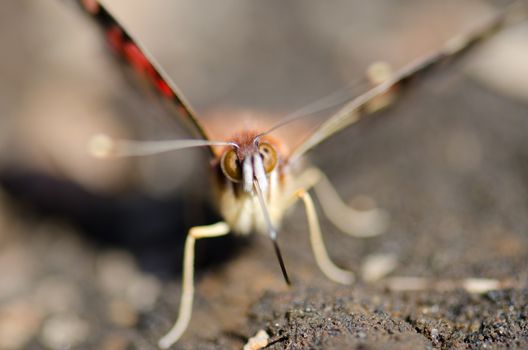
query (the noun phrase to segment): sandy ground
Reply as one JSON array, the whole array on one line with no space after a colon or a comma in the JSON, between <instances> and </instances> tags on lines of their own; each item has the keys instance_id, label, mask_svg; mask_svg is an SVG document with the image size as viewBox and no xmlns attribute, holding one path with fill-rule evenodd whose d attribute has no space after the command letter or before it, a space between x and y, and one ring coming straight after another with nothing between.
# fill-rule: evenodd
<instances>
[{"instance_id":1,"label":"sandy ground","mask_svg":"<svg viewBox=\"0 0 528 350\"><path fill-rule=\"evenodd\" d=\"M477 78L478 57L493 51L493 47L443 69L416 85L397 105L331 138L310 155L310 160L324 170L344 198L354 203L366 195L391 214L390 226L384 235L362 240L343 235L321 216L325 240L333 260L361 275L366 263L376 257L393 257L391 277L423 277L432 282L424 291L400 292L388 289L384 281L368 283L361 279L350 288L328 281L317 268L310 249L304 212L299 205L284 222L279 241L294 285L286 288L267 237L217 239L198 243L199 269L193 318L186 334L174 349L239 349L260 330L266 330L272 339L268 349L523 349L528 347L527 241L528 179L527 101L522 99L523 84L510 87L516 94L506 94ZM155 342L173 323L179 304L181 248L186 228L218 219L199 190L208 183L198 154L161 157L147 162L125 161L107 166L79 156L76 142L99 128L125 134L147 128L146 135L182 135L157 126L158 118L146 123L141 118L158 113L159 106L121 77L97 41L97 31L59 3L47 6L24 1L2 5L2 37L16 48L2 59L2 140L0 228L0 349L154 349ZM397 65L427 50L421 43L434 45L462 27L446 25L442 10L411 6L412 11L377 3L356 9L356 27L347 27L354 43L369 34L357 34L358 27L376 37L359 48L356 56L341 48L337 56L320 54L336 48L325 41L348 21L341 7L325 20L318 5L284 10L279 5L242 7L234 1L225 3L251 17L243 25L269 28L269 18L279 18L269 37L293 35L279 42L287 53L279 64L253 47L262 47L253 41L231 39L205 48L225 54L207 55L185 35L181 46L164 44L155 34L172 28L162 19L177 16L174 27L196 23L179 13L159 10L168 4L126 9L116 1L115 6L146 39L164 64L187 47L203 55L166 65L172 75L181 75L184 89L200 111L211 110L216 104L279 111L290 110L349 82L348 74L363 72L365 65L383 55ZM499 289L476 295L448 284L468 278L490 278L502 283ZM470 1L457 12L461 22L491 9ZM389 33L411 48L405 51L381 44ZM186 4L187 16L208 10L226 13L203 4L197 10ZM187 30L202 39L212 35L210 30L198 31L195 25ZM223 29L229 39L242 33L234 26ZM159 18L161 30L152 30L153 18ZM446 32L431 32L430 27L435 23ZM124 115L135 121L125 123L115 115ZM212 18L204 28L221 25ZM293 24L288 11L299 15ZM358 66L349 71L348 58ZM403 25L410 16L414 24ZM79 34L84 42L73 42Z\"/></svg>"}]
</instances>

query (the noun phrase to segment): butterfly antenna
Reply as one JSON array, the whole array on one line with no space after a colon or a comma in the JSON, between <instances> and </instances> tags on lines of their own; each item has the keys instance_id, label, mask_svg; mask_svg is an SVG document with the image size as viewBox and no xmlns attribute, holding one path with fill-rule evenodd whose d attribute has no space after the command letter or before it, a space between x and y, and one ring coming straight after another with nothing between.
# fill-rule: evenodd
<instances>
[{"instance_id":1,"label":"butterfly antenna","mask_svg":"<svg viewBox=\"0 0 528 350\"><path fill-rule=\"evenodd\" d=\"M150 141L116 140L106 135L99 134L92 137L88 145L89 153L98 158L118 157L141 156L151 155L170 151L196 147L213 146L229 146L238 147L238 145L232 142L218 141L200 140L196 139L182 140Z\"/></svg>"},{"instance_id":2,"label":"butterfly antenna","mask_svg":"<svg viewBox=\"0 0 528 350\"><path fill-rule=\"evenodd\" d=\"M351 91L353 87L357 87L359 83L355 82L313 102L281 118L279 122L266 131L258 135L258 137L266 135L276 130L277 129L303 118L312 116L317 113L333 108L350 100L351 96Z\"/></svg>"},{"instance_id":3,"label":"butterfly antenna","mask_svg":"<svg viewBox=\"0 0 528 350\"><path fill-rule=\"evenodd\" d=\"M272 241L276 255L278 259L283 276L287 285L292 285L288 275L282 255L277 241L277 232L273 226L269 214L269 212L265 203L263 194L258 180L254 180L254 185L257 195L257 197L261 207L266 224L268 228L268 234Z\"/></svg>"}]
</instances>

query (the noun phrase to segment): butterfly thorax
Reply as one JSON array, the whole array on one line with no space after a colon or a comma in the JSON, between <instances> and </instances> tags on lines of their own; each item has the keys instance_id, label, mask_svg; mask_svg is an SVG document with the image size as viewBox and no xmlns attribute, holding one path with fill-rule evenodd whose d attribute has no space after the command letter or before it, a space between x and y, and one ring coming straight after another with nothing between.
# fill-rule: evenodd
<instances>
[{"instance_id":1,"label":"butterfly thorax","mask_svg":"<svg viewBox=\"0 0 528 350\"><path fill-rule=\"evenodd\" d=\"M257 132L245 131L234 136L230 141L233 142L234 147L226 147L213 164L215 168L214 175L215 200L220 213L235 233L242 234L248 234L252 232L266 233L268 229L254 186L259 185L268 210L271 221L275 228L279 228L283 217L285 204L291 191L290 178L284 155L279 152L280 146L277 141L267 136L259 136Z\"/></svg>"}]
</instances>

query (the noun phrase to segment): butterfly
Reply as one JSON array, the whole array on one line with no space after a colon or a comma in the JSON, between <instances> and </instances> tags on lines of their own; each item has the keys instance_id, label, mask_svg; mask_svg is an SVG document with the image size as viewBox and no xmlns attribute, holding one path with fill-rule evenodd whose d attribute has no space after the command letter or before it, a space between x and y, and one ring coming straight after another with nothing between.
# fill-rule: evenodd
<instances>
[{"instance_id":1,"label":"butterfly","mask_svg":"<svg viewBox=\"0 0 528 350\"><path fill-rule=\"evenodd\" d=\"M196 147L204 148L211 160L211 174L215 201L223 220L211 225L194 227L189 230L184 249L182 293L178 317L173 327L159 342L160 348L168 348L182 336L191 319L194 290L194 250L196 240L221 236L229 234L247 235L253 232L266 234L270 237L285 280L290 285L290 280L277 242L278 232L287 210L299 201L304 204L314 256L318 265L324 274L333 281L344 284L351 284L354 280L353 273L336 266L329 257L325 247L316 210L310 191L314 190L328 219L341 230L354 236L372 236L382 233L388 224L387 214L379 208L364 212L356 211L345 204L322 171L304 161L304 156L312 149L336 133L391 104L396 96L420 76L468 50L504 25L510 16L508 12L501 13L481 27L467 35L454 38L436 53L418 59L394 73L388 71L367 91L348 101L332 116L322 123L291 150L284 147L285 141L276 136L276 131L287 125L297 122L312 112L334 107L343 96L332 95L317 101L313 104L289 115L277 123L264 129L252 128L233 130L232 135L224 139L213 139L190 105L176 86L148 52L115 18L102 3L95 0L79 0L81 7L99 24L109 45L120 58L149 81L170 106L174 113L196 138L185 140L140 142L128 140L114 140L104 134L93 137L90 147L94 154L102 157L115 156L148 155L166 151Z\"/></svg>"}]
</instances>

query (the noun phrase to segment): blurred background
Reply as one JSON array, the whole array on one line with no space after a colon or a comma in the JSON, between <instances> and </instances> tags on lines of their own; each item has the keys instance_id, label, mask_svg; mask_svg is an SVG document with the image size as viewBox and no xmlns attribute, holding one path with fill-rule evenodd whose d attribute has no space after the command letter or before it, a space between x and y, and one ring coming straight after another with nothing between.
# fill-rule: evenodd
<instances>
[{"instance_id":1,"label":"blurred background","mask_svg":"<svg viewBox=\"0 0 528 350\"><path fill-rule=\"evenodd\" d=\"M103 349L150 348L175 318L178 305L181 244L189 227L218 219L207 198L209 162L201 150L189 150L145 158L98 160L85 151L89 138L100 131L117 137L157 140L189 137L145 84L118 65L107 48L97 27L70 0L40 2L21 0L0 3L0 39L3 45L0 63L0 309L0 349ZM396 257L395 273L428 276L512 278L520 273L526 262L527 131L528 69L527 23L506 30L459 64L444 69L416 88L395 111L343 132L312 153L311 159L325 171L348 201L366 196L388 210L393 220L387 236L364 242L343 237L325 222L331 252L341 264L357 271L366 257L378 254ZM215 139L246 127L270 125L284 115L349 85L351 99L368 86L364 74L371 63L382 60L397 68L441 46L448 39L476 27L511 1L333 1L299 0L283 1L109 0L104 2L129 31L142 41L183 92ZM200 280L195 316L182 347L238 348L254 329L247 310L267 289L284 290L272 253L258 248L268 242L234 242L229 239L200 245L199 264L215 268ZM296 210L283 231L287 261L300 285L316 286L324 280L313 263L308 245L296 245L306 231L303 210ZM298 125L281 131L289 140L299 138ZM237 263L220 263L238 251ZM329 116L324 114L309 122L317 123ZM471 256L466 253L482 242Z\"/></svg>"}]
</instances>

